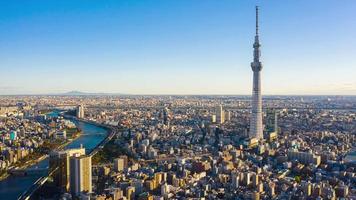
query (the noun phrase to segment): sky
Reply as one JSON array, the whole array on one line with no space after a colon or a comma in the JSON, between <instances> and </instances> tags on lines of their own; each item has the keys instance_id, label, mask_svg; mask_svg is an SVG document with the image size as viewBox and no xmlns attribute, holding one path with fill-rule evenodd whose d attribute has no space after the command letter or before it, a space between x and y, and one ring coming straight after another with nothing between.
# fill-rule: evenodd
<instances>
[{"instance_id":1,"label":"sky","mask_svg":"<svg viewBox=\"0 0 356 200\"><path fill-rule=\"evenodd\" d=\"M255 4L260 7L260 32L262 71L262 94L271 95L321 95L356 95L356 1L352 0L271 0L267 1L241 0L74 0L35 0L29 1L5 0L0 2L0 94L41 94L66 92L74 90L86 92L101 92L135 94L252 94L252 71L250 65L253 58L253 44L255 28Z\"/></svg>"}]
</instances>

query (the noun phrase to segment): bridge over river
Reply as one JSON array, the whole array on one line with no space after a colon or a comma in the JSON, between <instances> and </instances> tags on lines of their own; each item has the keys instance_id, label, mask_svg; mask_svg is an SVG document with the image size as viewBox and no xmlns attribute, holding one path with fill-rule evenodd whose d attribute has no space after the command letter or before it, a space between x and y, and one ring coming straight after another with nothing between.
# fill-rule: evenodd
<instances>
[{"instance_id":1,"label":"bridge over river","mask_svg":"<svg viewBox=\"0 0 356 200\"><path fill-rule=\"evenodd\" d=\"M37 175L41 175L48 172L48 165L47 167L35 168L18 169L13 169L9 170L9 174L13 175L14 176L26 176Z\"/></svg>"}]
</instances>

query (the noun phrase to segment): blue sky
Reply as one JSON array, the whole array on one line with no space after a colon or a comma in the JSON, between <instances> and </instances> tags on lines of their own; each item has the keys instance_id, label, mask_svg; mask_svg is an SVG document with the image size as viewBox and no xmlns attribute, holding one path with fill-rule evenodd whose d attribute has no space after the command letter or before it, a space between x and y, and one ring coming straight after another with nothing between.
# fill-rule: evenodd
<instances>
[{"instance_id":1,"label":"blue sky","mask_svg":"<svg viewBox=\"0 0 356 200\"><path fill-rule=\"evenodd\" d=\"M255 5L260 5L260 37L262 45L262 61L264 65L262 72L262 94L342 94L356 95L356 11L356 2L352 0L297 0L244 1L234 0L112 0L73 0L13 1L0 1L0 94L23 94L54 93L75 90L91 92L113 92L135 94L251 94L252 86L252 72L250 66L253 50Z\"/></svg>"}]
</instances>

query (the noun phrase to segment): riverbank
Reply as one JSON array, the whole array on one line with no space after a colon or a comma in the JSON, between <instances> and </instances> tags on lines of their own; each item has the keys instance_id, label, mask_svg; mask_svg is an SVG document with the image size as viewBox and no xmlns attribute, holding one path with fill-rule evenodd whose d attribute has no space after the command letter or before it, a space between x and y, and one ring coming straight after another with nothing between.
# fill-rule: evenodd
<instances>
[{"instance_id":1,"label":"riverbank","mask_svg":"<svg viewBox=\"0 0 356 200\"><path fill-rule=\"evenodd\" d=\"M40 179L43 177L46 177L47 173L43 172L43 173L29 175L27 176L10 176L4 180L0 182L0 199L15 200L19 199L19 197L26 197L34 191L32 190L38 188L44 179ZM80 136L74 140L70 141L67 145L61 148L66 149L78 148L82 145L86 149L86 153L89 154L101 145L106 138L111 135L107 128L108 127L94 125L93 123L87 123L82 120L78 120L74 118L69 119L75 123L77 127L82 131ZM28 168L48 168L49 164L49 159L47 158L42 161ZM54 111L50 116L59 116L60 111Z\"/></svg>"},{"instance_id":2,"label":"riverbank","mask_svg":"<svg viewBox=\"0 0 356 200\"><path fill-rule=\"evenodd\" d=\"M58 145L54 142L50 142L45 146L40 148L44 148L39 151L43 151L43 152L37 152L33 154L37 154L34 158L30 158L30 160L26 160L27 159L29 158L25 157L24 159L25 161L21 160L17 163L16 163L12 166L9 167L0 177L0 182L6 179L12 174L8 172L14 169L25 169L33 166L48 158L49 154L49 152L44 152L44 150L46 148L57 150L63 149L66 146L81 136L82 132L83 131L79 130L78 131L72 134L70 138L65 141L64 143ZM27 155L30 156L34 156L32 155Z\"/></svg>"},{"instance_id":3,"label":"riverbank","mask_svg":"<svg viewBox=\"0 0 356 200\"><path fill-rule=\"evenodd\" d=\"M91 155L95 155L95 154L101 146L105 144L112 139L115 134L113 127L108 126L94 122L76 118L71 116L71 119L76 122L79 126L79 128L82 128L84 134L77 140L66 146L66 149L73 148L78 148L78 146L83 145L86 150L86 153ZM37 179L36 183L31 186L27 188L25 192L23 192L19 199L23 199L30 198L39 199L36 197L50 195L52 194L47 194L49 190L46 186L47 175L43 175ZM106 134L102 134L104 130ZM97 139L90 140L95 137ZM86 138L86 141L82 140ZM90 130L87 129L90 128Z\"/></svg>"}]
</instances>

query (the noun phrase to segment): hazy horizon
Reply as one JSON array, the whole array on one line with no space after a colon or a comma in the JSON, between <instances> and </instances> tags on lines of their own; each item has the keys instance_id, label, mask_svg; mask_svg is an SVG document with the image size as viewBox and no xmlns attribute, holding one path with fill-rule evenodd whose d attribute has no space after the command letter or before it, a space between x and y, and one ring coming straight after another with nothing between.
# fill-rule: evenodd
<instances>
[{"instance_id":1,"label":"hazy horizon","mask_svg":"<svg viewBox=\"0 0 356 200\"><path fill-rule=\"evenodd\" d=\"M250 65L252 61L255 20L255 5L260 5L260 32L262 71L262 95L356 95L356 61L352 58L356 53L356 29L355 16L356 2L349 0L342 1L326 0L306 1L250 1L216 0L194 1L185 0L173 1L156 0L148 1L68 1L45 1L40 0L28 2L18 1L0 2L0 67L2 74L0 81L0 95L26 95L64 93L74 90L92 93L119 93L133 95L252 95L252 71Z\"/></svg>"},{"instance_id":2,"label":"hazy horizon","mask_svg":"<svg viewBox=\"0 0 356 200\"><path fill-rule=\"evenodd\" d=\"M131 93L109 92L98 92L78 91L66 91L62 92L58 92L40 93L29 93L7 94L0 94L0 96L58 96L66 95L71 96L89 95L87 96L96 95L106 95L111 96L109 95L118 96L251 96L252 94L216 94L210 93L212 94L207 94L199 93L201 94L188 93L184 94L184 93L179 94L177 93L168 93L164 94L156 93ZM262 95L265 97L274 96L346 96L344 97L351 96L356 96L355 94L266 94ZM75 92L75 95L70 93Z\"/></svg>"}]
</instances>

